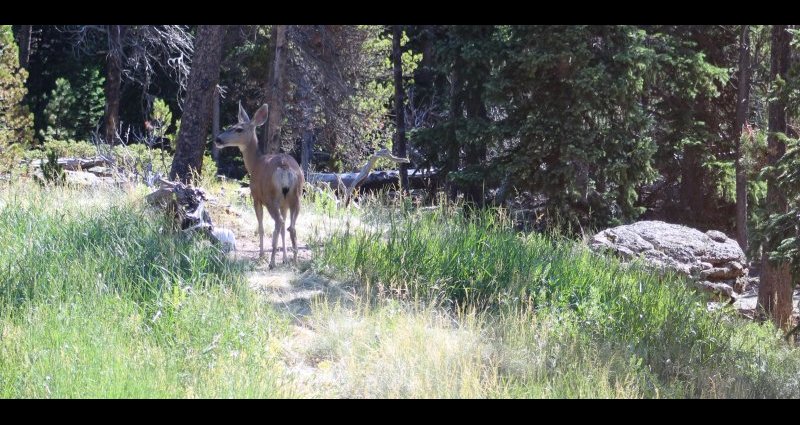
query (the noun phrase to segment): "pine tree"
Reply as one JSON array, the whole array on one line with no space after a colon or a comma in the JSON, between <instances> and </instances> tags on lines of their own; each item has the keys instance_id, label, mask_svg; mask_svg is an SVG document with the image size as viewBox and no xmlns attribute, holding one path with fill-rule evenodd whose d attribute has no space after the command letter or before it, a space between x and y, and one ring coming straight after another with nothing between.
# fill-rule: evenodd
<instances>
[{"instance_id":1,"label":"pine tree","mask_svg":"<svg viewBox=\"0 0 800 425\"><path fill-rule=\"evenodd\" d=\"M13 37L11 25L2 25L0 29L0 151L4 151L12 144L27 145L32 139L32 116L29 112L27 106L23 103L23 99L27 92L25 84L28 75L27 71L19 66L19 52Z\"/></svg>"}]
</instances>

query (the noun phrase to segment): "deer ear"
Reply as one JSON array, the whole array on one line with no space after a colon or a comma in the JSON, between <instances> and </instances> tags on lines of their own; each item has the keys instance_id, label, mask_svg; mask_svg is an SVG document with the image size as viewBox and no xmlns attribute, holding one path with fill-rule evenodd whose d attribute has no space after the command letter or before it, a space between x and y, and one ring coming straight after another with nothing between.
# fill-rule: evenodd
<instances>
[{"instance_id":1,"label":"deer ear","mask_svg":"<svg viewBox=\"0 0 800 425\"><path fill-rule=\"evenodd\" d=\"M248 115L244 109L241 104L241 101L239 101L239 108L238 117L239 123L247 123L251 120L250 119Z\"/></svg>"},{"instance_id":2,"label":"deer ear","mask_svg":"<svg viewBox=\"0 0 800 425\"><path fill-rule=\"evenodd\" d=\"M253 118L253 122L257 127L262 125L267 121L269 107L268 104L263 104L256 112Z\"/></svg>"}]
</instances>

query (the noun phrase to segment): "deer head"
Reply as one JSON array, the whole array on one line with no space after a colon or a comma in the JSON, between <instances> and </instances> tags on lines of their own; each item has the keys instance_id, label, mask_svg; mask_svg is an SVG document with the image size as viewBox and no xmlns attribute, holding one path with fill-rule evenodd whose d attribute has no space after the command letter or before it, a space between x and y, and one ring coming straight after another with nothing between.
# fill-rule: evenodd
<instances>
[{"instance_id":1,"label":"deer head","mask_svg":"<svg viewBox=\"0 0 800 425\"><path fill-rule=\"evenodd\" d=\"M256 112L252 120L251 120L246 112L239 102L238 123L230 127L224 132L219 134L215 141L217 148L222 148L234 146L239 147L241 150L251 144L257 144L256 128L264 124L267 120L269 108L267 104L263 104Z\"/></svg>"}]
</instances>

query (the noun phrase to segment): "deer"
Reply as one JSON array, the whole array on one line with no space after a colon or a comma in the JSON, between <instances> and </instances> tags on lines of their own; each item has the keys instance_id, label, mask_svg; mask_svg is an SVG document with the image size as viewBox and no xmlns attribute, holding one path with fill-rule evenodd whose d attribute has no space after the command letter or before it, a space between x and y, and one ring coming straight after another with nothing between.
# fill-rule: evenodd
<instances>
[{"instance_id":1,"label":"deer","mask_svg":"<svg viewBox=\"0 0 800 425\"><path fill-rule=\"evenodd\" d=\"M267 121L269 107L265 103L255 112L252 121L239 102L238 123L218 135L215 141L217 148L238 147L242 153L246 169L250 176L250 188L258 223L259 245L259 258L264 258L263 208L266 207L275 224L272 237L272 249L269 268L274 269L278 238L280 234L283 250L283 262L286 263L287 255L285 238L287 211L290 222L288 229L290 236L294 255L293 260L297 262L297 247L296 222L300 212L300 200L305 181L301 167L293 157L283 153L262 155L259 151L256 129Z\"/></svg>"}]
</instances>

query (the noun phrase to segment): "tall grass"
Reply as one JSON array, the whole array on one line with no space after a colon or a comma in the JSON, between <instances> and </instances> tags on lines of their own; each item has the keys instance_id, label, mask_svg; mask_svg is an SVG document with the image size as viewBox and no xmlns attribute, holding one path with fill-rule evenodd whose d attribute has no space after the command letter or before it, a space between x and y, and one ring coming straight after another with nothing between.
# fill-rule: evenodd
<instances>
[{"instance_id":1,"label":"tall grass","mask_svg":"<svg viewBox=\"0 0 800 425\"><path fill-rule=\"evenodd\" d=\"M0 397L284 397L294 394L285 384L275 341L287 333L288 323L252 295L242 278L243 267L227 261L210 243L168 233L168 223L142 205L142 191L127 195L120 191L98 191L89 189L45 188L21 184L0 189L0 338Z\"/></svg>"},{"instance_id":2,"label":"tall grass","mask_svg":"<svg viewBox=\"0 0 800 425\"><path fill-rule=\"evenodd\" d=\"M452 309L474 307L498 317L514 317L514 311L530 311L529 320L535 323L562 323L559 340L566 338L568 348L558 355L561 364L575 364L571 356L581 357L612 375L635 377L638 395L649 397L799 397L800 354L783 344L769 324L762 326L736 318L731 311L706 312L705 300L676 275L654 273L641 267L621 265L617 260L590 253L583 245L552 235L516 234L500 213L490 211L467 214L441 209L426 213L385 212L382 227L354 224L335 231L316 256L316 268L338 274L350 273L352 278L387 294L398 294L407 300L450 303ZM517 321L517 326L499 325L502 346L512 345L526 324ZM552 385L566 385L586 377L551 374ZM526 389L527 379L507 370L504 379Z\"/></svg>"},{"instance_id":3,"label":"tall grass","mask_svg":"<svg viewBox=\"0 0 800 425\"><path fill-rule=\"evenodd\" d=\"M572 322L541 320L525 311L503 314L465 310L448 312L436 307L385 299L376 304L361 300L356 309L327 304L316 305L310 323L317 335L307 346L306 355L323 373L313 387L323 394L346 397L389 398L542 398L587 397L624 398L641 397L646 373L627 364L615 365L619 360L578 339L569 328Z\"/></svg>"},{"instance_id":4,"label":"tall grass","mask_svg":"<svg viewBox=\"0 0 800 425\"><path fill-rule=\"evenodd\" d=\"M729 311L708 313L703 298L674 276L656 274L588 252L582 245L553 235L524 235L514 232L502 215L488 212L466 216L455 210L414 211L401 201L401 208L367 207L351 218L322 198L308 202L306 223L321 233L314 244L313 270L358 283L357 289L336 303L329 298L317 299L303 318L282 314L246 286L250 265L229 260L203 238L170 233L166 221L143 205L144 188L133 191L47 188L20 182L0 189L0 397L669 397L800 397L800 355L781 341L772 327L739 320ZM334 290L327 284L310 287ZM246 199L240 207L252 210Z\"/></svg>"}]
</instances>

